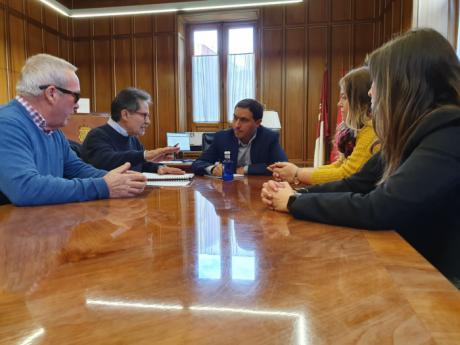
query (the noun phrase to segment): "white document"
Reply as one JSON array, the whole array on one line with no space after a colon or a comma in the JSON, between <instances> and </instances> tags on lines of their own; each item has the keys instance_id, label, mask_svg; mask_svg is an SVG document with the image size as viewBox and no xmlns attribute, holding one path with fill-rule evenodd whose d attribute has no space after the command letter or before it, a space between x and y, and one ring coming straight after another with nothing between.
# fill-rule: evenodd
<instances>
[{"instance_id":1,"label":"white document","mask_svg":"<svg viewBox=\"0 0 460 345\"><path fill-rule=\"evenodd\" d=\"M195 174L191 173L187 173L182 175L168 174L164 174L162 175L154 173L148 173L144 172L143 174L148 180L161 181L168 181L185 180L189 180L193 178Z\"/></svg>"},{"instance_id":2,"label":"white document","mask_svg":"<svg viewBox=\"0 0 460 345\"><path fill-rule=\"evenodd\" d=\"M192 182L189 180L158 180L160 181L153 180L149 180L151 181L147 181L147 186L167 187L183 187L187 186Z\"/></svg>"}]
</instances>

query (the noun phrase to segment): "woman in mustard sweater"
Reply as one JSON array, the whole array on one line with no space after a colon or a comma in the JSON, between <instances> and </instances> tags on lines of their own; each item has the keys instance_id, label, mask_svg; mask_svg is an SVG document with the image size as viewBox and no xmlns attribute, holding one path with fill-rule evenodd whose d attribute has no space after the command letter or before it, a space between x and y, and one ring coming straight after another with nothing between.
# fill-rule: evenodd
<instances>
[{"instance_id":1,"label":"woman in mustard sweater","mask_svg":"<svg viewBox=\"0 0 460 345\"><path fill-rule=\"evenodd\" d=\"M368 94L371 84L369 72L367 67L360 67L349 72L339 81L340 91L340 99L338 104L345 116L345 124L348 128L351 136L355 138L355 145L352 152L347 152L347 145L341 149L341 156L335 163L314 168L301 168L292 163L286 162L273 163L269 168L273 173L274 178L279 181L286 181L292 183L317 184L340 180L345 178L359 171L362 167L378 149L375 144L376 137L370 116L371 99Z\"/></svg>"}]
</instances>

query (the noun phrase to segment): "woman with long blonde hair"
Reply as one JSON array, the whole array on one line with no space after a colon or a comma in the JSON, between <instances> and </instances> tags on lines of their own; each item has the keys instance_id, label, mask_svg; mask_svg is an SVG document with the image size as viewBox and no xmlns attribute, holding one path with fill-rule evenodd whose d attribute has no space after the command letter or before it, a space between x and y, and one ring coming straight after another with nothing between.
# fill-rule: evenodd
<instances>
[{"instance_id":1,"label":"woman with long blonde hair","mask_svg":"<svg viewBox=\"0 0 460 345\"><path fill-rule=\"evenodd\" d=\"M264 185L261 194L263 202L271 209L292 213L295 217L325 223L369 229L395 229L436 267L460 287L460 148L460 64L454 49L442 35L431 29L417 29L409 32L389 42L371 54L368 61L372 82L371 93L374 127L381 144L381 154L374 156L359 173L344 180L295 191L285 182L270 181Z\"/></svg>"},{"instance_id":2,"label":"woman with long blonde hair","mask_svg":"<svg viewBox=\"0 0 460 345\"><path fill-rule=\"evenodd\" d=\"M301 168L292 163L286 162L281 162L273 164L268 168L273 172L273 177L279 181L286 181L292 183L317 184L340 180L349 176L359 171L362 167L379 149L375 146L376 136L373 127L370 114L371 110L371 99L368 94L371 83L369 71L367 67L361 67L352 70L345 75L339 82L340 90L340 98L338 104L344 114L345 136L354 141L354 147L349 148L349 145L339 145L339 150L341 147L341 157L336 161L330 164L314 168L311 167Z\"/></svg>"}]
</instances>

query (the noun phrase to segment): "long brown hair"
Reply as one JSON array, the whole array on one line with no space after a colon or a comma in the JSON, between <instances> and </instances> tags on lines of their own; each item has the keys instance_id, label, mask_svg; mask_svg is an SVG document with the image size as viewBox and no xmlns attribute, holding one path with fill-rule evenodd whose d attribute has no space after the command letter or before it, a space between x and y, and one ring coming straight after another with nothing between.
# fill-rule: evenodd
<instances>
[{"instance_id":1,"label":"long brown hair","mask_svg":"<svg viewBox=\"0 0 460 345\"><path fill-rule=\"evenodd\" d=\"M360 67L350 71L343 77L339 80L339 85L344 92L348 100L349 106L349 114L345 114L345 122L348 127L356 131L363 127L370 118L369 117L371 106L371 99L368 94L368 92L371 86L371 80L369 71L367 67Z\"/></svg>"},{"instance_id":2,"label":"long brown hair","mask_svg":"<svg viewBox=\"0 0 460 345\"><path fill-rule=\"evenodd\" d=\"M376 94L373 98L372 110L374 126L377 135L381 142L381 150L385 164L383 175L380 183L384 182L397 169L401 162L403 150L409 138L424 119L440 107L455 105L460 105L459 93L460 89L460 67L458 58L449 42L439 33L431 29L418 29L410 31L380 47L369 56L368 61L371 76Z\"/></svg>"}]
</instances>

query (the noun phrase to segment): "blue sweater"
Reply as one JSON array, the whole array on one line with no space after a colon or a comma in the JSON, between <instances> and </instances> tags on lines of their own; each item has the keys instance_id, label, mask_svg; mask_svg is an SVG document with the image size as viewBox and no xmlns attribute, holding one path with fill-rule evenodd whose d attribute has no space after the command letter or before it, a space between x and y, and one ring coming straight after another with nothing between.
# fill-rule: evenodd
<instances>
[{"instance_id":1,"label":"blue sweater","mask_svg":"<svg viewBox=\"0 0 460 345\"><path fill-rule=\"evenodd\" d=\"M18 101L14 100L0 108L0 191L14 204L20 206L64 203L100 199L109 197L108 187L102 177L106 174L106 171L96 169L80 160L70 148L68 143L62 132L58 130L51 135L47 135L36 126L24 107Z\"/></svg>"}]
</instances>

